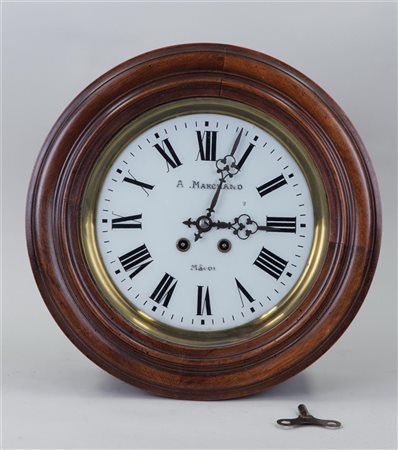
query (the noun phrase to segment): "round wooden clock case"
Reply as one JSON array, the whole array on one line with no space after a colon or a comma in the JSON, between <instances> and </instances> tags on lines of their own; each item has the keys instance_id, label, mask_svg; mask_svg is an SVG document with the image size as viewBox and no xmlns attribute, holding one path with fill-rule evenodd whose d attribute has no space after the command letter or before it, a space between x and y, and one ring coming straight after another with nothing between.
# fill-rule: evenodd
<instances>
[{"instance_id":1,"label":"round wooden clock case","mask_svg":"<svg viewBox=\"0 0 398 450\"><path fill-rule=\"evenodd\" d=\"M353 126L338 105L318 86L298 71L267 55L234 46L214 44L193 44L169 47L150 52L132 59L107 72L78 95L57 121L46 140L35 167L29 191L26 220L28 248L32 267L39 289L54 319L73 343L96 364L120 379L159 395L185 399L213 400L240 397L255 393L287 379L305 368L323 354L341 335L355 316L366 295L376 267L380 244L381 214L376 179L365 148ZM242 338L239 334L227 341L197 341L191 345L189 340L171 338L136 325L105 296L88 261L85 238L81 225L85 208L86 190L94 168L109 142L130 124L159 107L192 99L207 99L239 105L266 117L291 134L304 149L321 180L328 225L325 231L323 254L316 273L298 303L274 323Z\"/></svg>"}]
</instances>

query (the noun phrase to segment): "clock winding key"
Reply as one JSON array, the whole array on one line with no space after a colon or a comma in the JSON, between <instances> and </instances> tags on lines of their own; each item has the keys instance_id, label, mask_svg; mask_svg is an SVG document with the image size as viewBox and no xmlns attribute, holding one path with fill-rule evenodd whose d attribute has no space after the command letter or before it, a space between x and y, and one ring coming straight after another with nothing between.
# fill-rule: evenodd
<instances>
[{"instance_id":1,"label":"clock winding key","mask_svg":"<svg viewBox=\"0 0 398 450\"><path fill-rule=\"evenodd\" d=\"M307 407L303 404L298 405L299 415L297 418L287 419L278 419L276 423L284 427L300 426L305 425L309 425L320 426L325 428L334 429L341 428L342 424L336 420L323 419L319 419L310 414L309 413Z\"/></svg>"}]
</instances>

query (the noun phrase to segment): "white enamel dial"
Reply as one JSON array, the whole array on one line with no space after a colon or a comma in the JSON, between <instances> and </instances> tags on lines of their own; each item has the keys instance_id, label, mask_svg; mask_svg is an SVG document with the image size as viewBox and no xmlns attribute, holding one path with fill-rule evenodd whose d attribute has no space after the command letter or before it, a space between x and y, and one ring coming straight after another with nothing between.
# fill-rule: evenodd
<instances>
[{"instance_id":1,"label":"white enamel dial","mask_svg":"<svg viewBox=\"0 0 398 450\"><path fill-rule=\"evenodd\" d=\"M195 331L213 331L229 329L245 324L261 316L280 302L295 285L306 266L314 239L314 213L310 192L305 178L297 163L286 148L268 132L249 122L232 116L215 113L194 113L171 118L148 129L128 144L113 162L105 177L99 193L95 218L96 237L100 255L109 277L126 300L150 317L173 327ZM188 241L190 246L187 251L177 248L178 241L182 245ZM221 240L226 240L227 252L219 249ZM219 198L214 198L220 183Z\"/></svg>"}]
</instances>

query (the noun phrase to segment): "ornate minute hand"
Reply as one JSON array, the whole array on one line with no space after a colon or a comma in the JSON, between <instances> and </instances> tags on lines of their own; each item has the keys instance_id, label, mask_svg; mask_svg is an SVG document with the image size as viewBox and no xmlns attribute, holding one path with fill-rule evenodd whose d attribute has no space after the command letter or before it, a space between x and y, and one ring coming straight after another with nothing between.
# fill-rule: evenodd
<instances>
[{"instance_id":1,"label":"ornate minute hand","mask_svg":"<svg viewBox=\"0 0 398 450\"><path fill-rule=\"evenodd\" d=\"M222 187L225 181L225 177L221 177L219 181L220 181L216 191L212 199L212 201L208 209L206 210L208 211L206 215L209 219L215 210L215 207L217 203Z\"/></svg>"},{"instance_id":2,"label":"ornate minute hand","mask_svg":"<svg viewBox=\"0 0 398 450\"><path fill-rule=\"evenodd\" d=\"M243 126L233 144L230 154L221 159L216 161L217 172L222 174L220 180L219 178L219 183L210 205L207 209L207 213L205 217L210 218L214 211L220 195L221 190L228 176L229 177L233 177L237 172L234 155L239 145L243 131ZM198 231L195 235L195 241L199 240L204 230L198 227ZM224 175L224 171L226 172Z\"/></svg>"},{"instance_id":3,"label":"ornate minute hand","mask_svg":"<svg viewBox=\"0 0 398 450\"><path fill-rule=\"evenodd\" d=\"M233 177L237 173L237 169L235 172L235 160L234 155L239 145L243 131L243 127L239 133L233 144L230 154L221 159L217 160L216 165L218 173L221 173L221 177L219 181L219 184L211 202L210 206L207 210L207 217L211 218L210 217L213 212L216 205L222 188L228 176ZM222 173L226 170L225 174Z\"/></svg>"},{"instance_id":4,"label":"ornate minute hand","mask_svg":"<svg viewBox=\"0 0 398 450\"><path fill-rule=\"evenodd\" d=\"M243 131L243 127L242 127L235 141L231 150L230 156L232 156L233 157L239 145Z\"/></svg>"}]
</instances>

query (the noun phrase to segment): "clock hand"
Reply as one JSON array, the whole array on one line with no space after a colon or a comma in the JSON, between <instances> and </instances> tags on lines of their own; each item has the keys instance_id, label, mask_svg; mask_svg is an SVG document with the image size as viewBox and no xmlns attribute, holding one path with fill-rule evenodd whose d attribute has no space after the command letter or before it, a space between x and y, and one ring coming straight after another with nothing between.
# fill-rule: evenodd
<instances>
[{"instance_id":1,"label":"clock hand","mask_svg":"<svg viewBox=\"0 0 398 450\"><path fill-rule=\"evenodd\" d=\"M232 147L230 154L221 159L216 162L217 170L218 173L222 173L217 189L214 195L210 206L208 210L207 216L209 217L214 212L214 208L218 200L222 187L225 182L227 177L231 177L238 172L232 171L231 173L231 168L235 168L235 159L233 155L236 151L239 145L242 136L243 130L243 126L235 140ZM222 174L225 170L227 173L224 175ZM225 166L222 168L218 167L221 165Z\"/></svg>"},{"instance_id":2,"label":"clock hand","mask_svg":"<svg viewBox=\"0 0 398 450\"><path fill-rule=\"evenodd\" d=\"M215 213L215 207L218 201L220 194L222 188L228 176L231 177L235 175L238 171L236 167L234 155L239 145L243 131L243 126L235 140L232 147L230 154L221 159L216 161L217 172L222 174L220 180L219 178L219 183L210 205L207 209L206 216L209 220L214 211ZM204 230L199 228L198 227L198 231L195 235L195 242L200 239L202 234ZM228 172L224 175L223 173L224 171ZM225 167L221 168L220 165Z\"/></svg>"},{"instance_id":3,"label":"clock hand","mask_svg":"<svg viewBox=\"0 0 398 450\"><path fill-rule=\"evenodd\" d=\"M235 141L231 150L230 156L234 156L234 154L236 151L239 145L243 131L243 127L242 127Z\"/></svg>"},{"instance_id":4,"label":"clock hand","mask_svg":"<svg viewBox=\"0 0 398 450\"><path fill-rule=\"evenodd\" d=\"M247 214L243 214L238 217L234 219L234 222L232 227L233 231L240 239L244 240L248 238L253 234L254 234L258 231L265 231L270 232L275 231L275 227L264 225L258 225L256 221L255 221Z\"/></svg>"},{"instance_id":5,"label":"clock hand","mask_svg":"<svg viewBox=\"0 0 398 450\"><path fill-rule=\"evenodd\" d=\"M239 168L237 167L236 162L234 155L238 148L242 136L243 130L243 126L235 140L232 147L230 154L227 155L220 159L216 161L217 172L220 173L227 172L223 175L224 181L228 176L232 178L234 176L239 172Z\"/></svg>"},{"instance_id":6,"label":"clock hand","mask_svg":"<svg viewBox=\"0 0 398 450\"><path fill-rule=\"evenodd\" d=\"M230 222L222 222L220 221L214 222L207 216L201 216L195 220L189 219L182 222L189 227L194 226L197 228L198 232L194 234L196 241L201 238L201 234L209 231L213 228L220 229L229 229L234 225Z\"/></svg>"},{"instance_id":7,"label":"clock hand","mask_svg":"<svg viewBox=\"0 0 398 450\"><path fill-rule=\"evenodd\" d=\"M231 228L234 230L234 234L238 235L239 238L244 240L254 234L258 231L264 231L271 232L276 231L279 229L276 227L265 225L259 225L253 220L252 220L250 216L246 214L243 214L238 217L234 219L234 222Z\"/></svg>"},{"instance_id":8,"label":"clock hand","mask_svg":"<svg viewBox=\"0 0 398 450\"><path fill-rule=\"evenodd\" d=\"M195 226L200 230L204 232L210 231L211 228L222 229L228 229L232 228L233 224L234 223L228 222L224 222L219 220L214 222L209 218L206 216L201 216L197 219L193 221L190 217L188 220L183 221L183 224L187 225L188 227Z\"/></svg>"},{"instance_id":9,"label":"clock hand","mask_svg":"<svg viewBox=\"0 0 398 450\"><path fill-rule=\"evenodd\" d=\"M257 230L264 231L273 231L277 228L276 227L268 226L264 226L258 225Z\"/></svg>"},{"instance_id":10,"label":"clock hand","mask_svg":"<svg viewBox=\"0 0 398 450\"><path fill-rule=\"evenodd\" d=\"M245 240L258 231L274 231L275 227L258 225L257 222L253 221L250 216L246 214L243 214L238 217L235 217L232 222L217 221L213 221L207 216L200 216L197 220L188 219L182 223L188 226L188 227L195 226L198 231L195 235L195 241L201 238L201 234L209 231L213 228L220 229L232 229L234 234L238 236L239 239Z\"/></svg>"},{"instance_id":11,"label":"clock hand","mask_svg":"<svg viewBox=\"0 0 398 450\"><path fill-rule=\"evenodd\" d=\"M230 229L233 227L233 223L229 222L225 222L218 220L217 222L213 222L212 224L212 228L221 229Z\"/></svg>"},{"instance_id":12,"label":"clock hand","mask_svg":"<svg viewBox=\"0 0 398 450\"><path fill-rule=\"evenodd\" d=\"M219 183L215 193L213 197L210 205L207 209L208 212L207 212L206 216L209 218L215 210L215 207L219 198L220 193L222 188L225 181L225 177L222 176L219 181Z\"/></svg>"}]
</instances>

